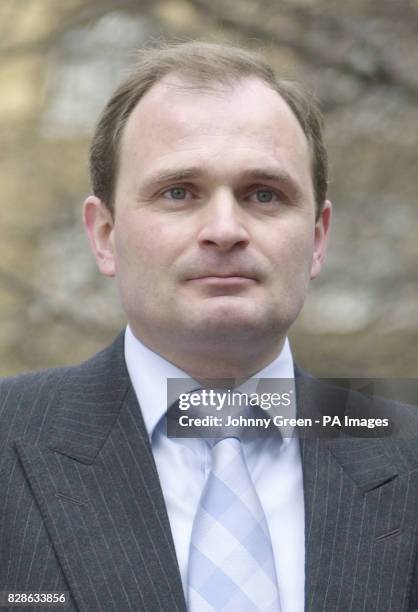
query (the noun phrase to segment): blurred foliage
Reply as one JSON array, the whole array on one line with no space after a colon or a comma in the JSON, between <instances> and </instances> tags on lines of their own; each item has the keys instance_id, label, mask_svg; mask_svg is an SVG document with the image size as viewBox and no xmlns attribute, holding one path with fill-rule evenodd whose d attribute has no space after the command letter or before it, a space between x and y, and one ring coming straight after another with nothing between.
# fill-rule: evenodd
<instances>
[{"instance_id":1,"label":"blurred foliage","mask_svg":"<svg viewBox=\"0 0 418 612\"><path fill-rule=\"evenodd\" d=\"M0 340L1 374L77 362L110 341L124 323L112 282L100 277L88 249L80 222L81 202L88 191L87 160L89 140L96 117L113 88L120 81L137 48L154 38L229 41L262 50L281 75L302 81L321 99L326 119L332 174L331 195L336 213L327 268L313 286L303 312L292 333L293 348L301 366L319 375L416 377L418 358L417 288L418 284L417 154L418 96L418 0L352 0L348 4L331 0L117 0L2 0L0 7L0 179L2 202L0 213Z\"/></svg>"}]
</instances>

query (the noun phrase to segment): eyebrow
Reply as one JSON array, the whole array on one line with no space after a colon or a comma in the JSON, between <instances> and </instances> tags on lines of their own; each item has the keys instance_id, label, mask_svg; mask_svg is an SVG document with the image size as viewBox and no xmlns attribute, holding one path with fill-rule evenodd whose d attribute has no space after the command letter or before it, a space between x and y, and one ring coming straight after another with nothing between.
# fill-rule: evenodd
<instances>
[{"instance_id":1,"label":"eyebrow","mask_svg":"<svg viewBox=\"0 0 418 612\"><path fill-rule=\"evenodd\" d=\"M288 185L296 193L300 193L300 188L298 180L286 170L278 170L274 168L271 169L267 168L255 168L244 171L241 175L244 178L248 180L256 180L272 182Z\"/></svg>"},{"instance_id":2,"label":"eyebrow","mask_svg":"<svg viewBox=\"0 0 418 612\"><path fill-rule=\"evenodd\" d=\"M206 174L200 167L190 167L188 168L170 169L158 171L145 178L144 185L147 186L151 186L156 184L160 184L185 180L193 178L200 178Z\"/></svg>"},{"instance_id":3,"label":"eyebrow","mask_svg":"<svg viewBox=\"0 0 418 612\"><path fill-rule=\"evenodd\" d=\"M288 186L296 196L300 195L301 191L298 180L287 171L282 169L262 167L258 167L245 170L239 174L238 180L242 180L265 181L283 184ZM207 177L209 173L197 166L183 168L162 170L154 173L145 178L143 187L147 188L155 185L200 178Z\"/></svg>"}]
</instances>

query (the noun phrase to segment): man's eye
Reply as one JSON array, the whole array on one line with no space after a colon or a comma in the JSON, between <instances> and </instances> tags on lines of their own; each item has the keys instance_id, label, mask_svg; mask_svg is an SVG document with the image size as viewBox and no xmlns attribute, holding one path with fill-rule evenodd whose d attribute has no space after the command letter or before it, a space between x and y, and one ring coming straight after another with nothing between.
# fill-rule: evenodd
<instances>
[{"instance_id":1,"label":"man's eye","mask_svg":"<svg viewBox=\"0 0 418 612\"><path fill-rule=\"evenodd\" d=\"M166 199L182 200L186 198L188 193L188 190L182 187L174 187L167 190L163 193L163 197L168 198Z\"/></svg>"},{"instance_id":2,"label":"man's eye","mask_svg":"<svg viewBox=\"0 0 418 612\"><path fill-rule=\"evenodd\" d=\"M276 196L275 192L269 189L259 189L253 193L251 197L255 197L256 201L260 203L271 203L276 197Z\"/></svg>"}]
</instances>

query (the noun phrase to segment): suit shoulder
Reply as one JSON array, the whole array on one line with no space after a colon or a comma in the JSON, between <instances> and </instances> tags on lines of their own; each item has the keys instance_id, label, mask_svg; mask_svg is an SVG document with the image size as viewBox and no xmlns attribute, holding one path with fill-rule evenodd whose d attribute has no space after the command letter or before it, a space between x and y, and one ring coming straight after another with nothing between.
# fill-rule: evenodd
<instances>
[{"instance_id":1,"label":"suit shoulder","mask_svg":"<svg viewBox=\"0 0 418 612\"><path fill-rule=\"evenodd\" d=\"M4 410L10 403L14 403L16 407L26 400L36 401L37 396L45 393L52 392L58 387L60 382L72 368L70 367L64 367L60 368L54 368L27 372L0 379L0 419Z\"/></svg>"},{"instance_id":2,"label":"suit shoulder","mask_svg":"<svg viewBox=\"0 0 418 612\"><path fill-rule=\"evenodd\" d=\"M1 408L2 404L15 398L28 396L32 402L38 395L42 395L46 392L52 393L63 383L67 381L76 382L78 377L85 377L87 371L90 377L102 372L111 357L121 358L123 351L123 332L116 339L114 343L100 351L82 363L74 365L30 371L8 377L0 378L0 419L2 413Z\"/></svg>"},{"instance_id":3,"label":"suit shoulder","mask_svg":"<svg viewBox=\"0 0 418 612\"><path fill-rule=\"evenodd\" d=\"M379 396L366 396L362 394L351 393L352 400L348 402L347 409L348 415L358 420L366 422L367 439L374 438L379 441L386 455L389 455L393 463L397 465L400 472L410 472L418 469L418 410L416 406ZM386 427L375 426L377 421L387 423ZM367 427L375 427L375 429L367 430Z\"/></svg>"},{"instance_id":4,"label":"suit shoulder","mask_svg":"<svg viewBox=\"0 0 418 612\"><path fill-rule=\"evenodd\" d=\"M24 373L14 376L0 379L0 450L11 445L14 439L29 434L35 428L40 431L51 406L55 405L60 392L62 382L68 374L71 368L54 368Z\"/></svg>"},{"instance_id":5,"label":"suit shoulder","mask_svg":"<svg viewBox=\"0 0 418 612\"><path fill-rule=\"evenodd\" d=\"M391 461L396 464L400 472L410 472L418 469L418 407L378 394L379 387L374 388L373 379L369 379L371 383L358 389L352 386L350 379L318 379L295 367L296 380L298 387L298 398L305 407L306 416L337 416L340 424L337 428L343 440L351 440L354 445L366 447L377 444L376 449L390 456Z\"/></svg>"},{"instance_id":6,"label":"suit shoulder","mask_svg":"<svg viewBox=\"0 0 418 612\"><path fill-rule=\"evenodd\" d=\"M121 337L112 345L104 349L83 363L72 366L54 368L29 372L6 378L0 379L0 452L5 444L19 437L31 437L36 436L38 440L50 425L51 417L61 402L63 396L71 397L79 392L83 393L88 385L92 388L94 394L95 379L103 377L110 360L118 356L123 359Z\"/></svg>"},{"instance_id":7,"label":"suit shoulder","mask_svg":"<svg viewBox=\"0 0 418 612\"><path fill-rule=\"evenodd\" d=\"M77 365L35 370L22 373L7 377L0 378L0 420L2 417L2 411L8 404L13 403L18 407L28 401L32 403L37 401L38 397L45 397L46 395L55 394L59 389L62 383L69 378L76 377L78 372L80 372L88 366L89 362L95 359L91 358L92 359Z\"/></svg>"}]
</instances>

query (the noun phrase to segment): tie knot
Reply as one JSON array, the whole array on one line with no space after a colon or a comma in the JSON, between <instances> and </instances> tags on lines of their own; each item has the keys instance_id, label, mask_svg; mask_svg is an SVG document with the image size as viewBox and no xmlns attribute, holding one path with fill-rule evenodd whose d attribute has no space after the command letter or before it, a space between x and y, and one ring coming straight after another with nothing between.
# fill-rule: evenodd
<instances>
[{"instance_id":1,"label":"tie knot","mask_svg":"<svg viewBox=\"0 0 418 612\"><path fill-rule=\"evenodd\" d=\"M275 434L276 431L266 413L258 405L249 405L246 395L229 389L199 389L180 396L169 408L167 414L167 436L172 437L187 438L194 437L220 440L226 438L242 439Z\"/></svg>"}]
</instances>

